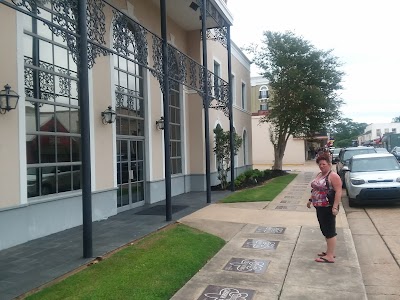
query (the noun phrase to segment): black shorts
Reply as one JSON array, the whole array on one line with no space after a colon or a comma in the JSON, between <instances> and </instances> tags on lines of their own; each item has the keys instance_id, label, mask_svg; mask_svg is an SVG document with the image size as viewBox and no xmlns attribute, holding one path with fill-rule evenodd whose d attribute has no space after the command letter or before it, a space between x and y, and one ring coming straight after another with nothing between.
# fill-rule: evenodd
<instances>
[{"instance_id":1,"label":"black shorts","mask_svg":"<svg viewBox=\"0 0 400 300\"><path fill-rule=\"evenodd\" d=\"M320 228L322 233L327 239L335 237L337 235L336 230L336 216L332 214L332 208L333 207L330 206L326 207L314 207L316 208L317 218L320 225Z\"/></svg>"}]
</instances>

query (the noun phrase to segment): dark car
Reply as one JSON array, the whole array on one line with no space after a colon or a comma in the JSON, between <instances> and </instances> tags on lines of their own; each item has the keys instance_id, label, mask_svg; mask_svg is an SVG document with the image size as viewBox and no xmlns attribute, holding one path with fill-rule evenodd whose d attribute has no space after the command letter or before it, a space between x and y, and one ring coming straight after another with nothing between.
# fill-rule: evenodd
<instances>
[{"instance_id":1,"label":"dark car","mask_svg":"<svg viewBox=\"0 0 400 300\"><path fill-rule=\"evenodd\" d=\"M345 166L348 166L349 160L355 155L363 154L376 153L375 147L371 147L359 146L357 147L349 147L341 149L337 160L336 169L337 173L340 177L342 181L342 186L345 187L345 175L344 177L345 172L341 169Z\"/></svg>"},{"instance_id":2,"label":"dark car","mask_svg":"<svg viewBox=\"0 0 400 300\"><path fill-rule=\"evenodd\" d=\"M339 154L342 148L335 148L334 150L333 148L332 155L332 163L335 164L336 164L338 160Z\"/></svg>"},{"instance_id":3,"label":"dark car","mask_svg":"<svg viewBox=\"0 0 400 300\"><path fill-rule=\"evenodd\" d=\"M399 162L400 160L400 146L395 146L397 147L394 147L390 153L394 155Z\"/></svg>"}]
</instances>

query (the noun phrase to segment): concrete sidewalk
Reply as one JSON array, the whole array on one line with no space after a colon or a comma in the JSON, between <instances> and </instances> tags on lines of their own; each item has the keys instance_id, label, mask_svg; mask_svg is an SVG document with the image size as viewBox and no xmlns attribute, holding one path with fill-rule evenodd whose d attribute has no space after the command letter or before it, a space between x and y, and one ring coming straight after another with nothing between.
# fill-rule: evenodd
<instances>
[{"instance_id":1,"label":"concrete sidewalk","mask_svg":"<svg viewBox=\"0 0 400 300\"><path fill-rule=\"evenodd\" d=\"M310 169L304 169L296 178L273 202L265 203L212 204L183 218L179 222L221 237L228 242L185 286L174 295L173 300L202 300L239 299L244 300L291 299L367 299L356 251L344 210L340 210L337 220L338 235L337 240L336 262L332 264L315 262L318 253L326 249L325 241L320 231L314 208L307 209L306 205L310 192L310 183L318 170L314 164L306 164Z\"/></svg>"}]
</instances>

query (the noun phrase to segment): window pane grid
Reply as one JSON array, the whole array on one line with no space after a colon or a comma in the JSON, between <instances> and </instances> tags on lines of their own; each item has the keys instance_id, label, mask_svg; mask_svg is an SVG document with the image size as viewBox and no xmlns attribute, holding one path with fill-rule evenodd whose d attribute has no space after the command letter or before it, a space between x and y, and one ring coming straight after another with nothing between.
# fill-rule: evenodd
<instances>
[{"instance_id":1,"label":"window pane grid","mask_svg":"<svg viewBox=\"0 0 400 300\"><path fill-rule=\"evenodd\" d=\"M71 191L81 188L80 170L81 166L80 153L81 141L80 137L78 87L78 80L77 67L73 60L66 44L61 37L57 37L48 26L30 17L24 16L24 69L26 102L25 106L26 124L26 142L28 198ZM51 5L47 5L41 16L51 21L54 17Z\"/></svg>"}]
</instances>

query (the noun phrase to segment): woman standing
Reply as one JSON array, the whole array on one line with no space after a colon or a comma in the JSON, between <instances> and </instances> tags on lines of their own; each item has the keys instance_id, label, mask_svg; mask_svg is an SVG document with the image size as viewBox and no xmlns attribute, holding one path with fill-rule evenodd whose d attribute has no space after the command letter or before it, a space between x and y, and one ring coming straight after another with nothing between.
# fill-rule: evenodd
<instances>
[{"instance_id":1,"label":"woman standing","mask_svg":"<svg viewBox=\"0 0 400 300\"><path fill-rule=\"evenodd\" d=\"M311 204L316 208L316 212L321 231L325 237L327 245L326 251L318 254L319 258L315 259L316 262L327 263L333 263L335 262L336 232L336 216L339 210L339 205L341 200L342 190L342 183L338 174L331 172L331 163L329 155L327 153L323 153L315 160L321 171L311 183L312 191L307 207L310 208ZM328 199L328 194L331 199L331 201Z\"/></svg>"}]
</instances>

